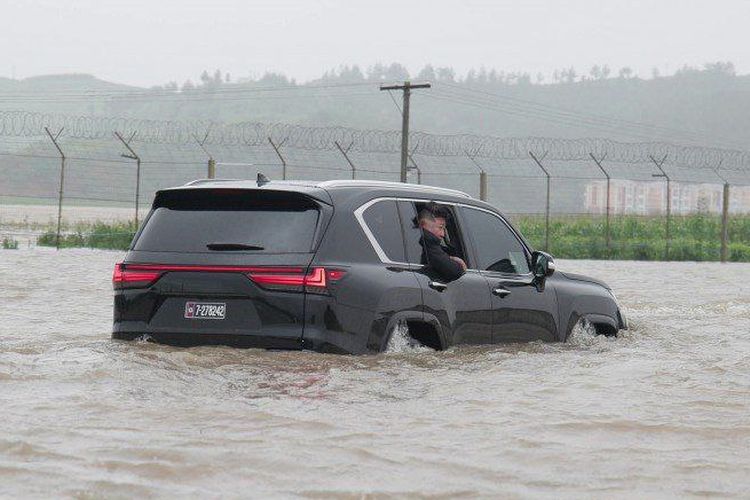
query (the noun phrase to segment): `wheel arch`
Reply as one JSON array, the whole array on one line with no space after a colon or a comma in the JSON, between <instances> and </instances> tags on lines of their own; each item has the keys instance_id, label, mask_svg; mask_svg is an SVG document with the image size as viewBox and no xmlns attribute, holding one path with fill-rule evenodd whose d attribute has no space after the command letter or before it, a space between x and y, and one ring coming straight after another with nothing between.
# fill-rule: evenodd
<instances>
[{"instance_id":1,"label":"wheel arch","mask_svg":"<svg viewBox=\"0 0 750 500\"><path fill-rule=\"evenodd\" d=\"M422 311L402 311L393 314L390 319L387 325L387 335L384 336L384 341L380 348L381 352L385 350L396 327L401 322L406 322L409 328L409 335L422 344L437 350L445 350L448 346L447 339L442 326L437 318L431 314L420 312Z\"/></svg>"},{"instance_id":2,"label":"wheel arch","mask_svg":"<svg viewBox=\"0 0 750 500\"><path fill-rule=\"evenodd\" d=\"M582 319L586 319L596 327L598 333L606 335L615 335L620 328L620 318L618 306L611 294L603 286L592 283L570 280L556 283L561 326L565 326L564 337L560 340L567 340L576 324Z\"/></svg>"}]
</instances>

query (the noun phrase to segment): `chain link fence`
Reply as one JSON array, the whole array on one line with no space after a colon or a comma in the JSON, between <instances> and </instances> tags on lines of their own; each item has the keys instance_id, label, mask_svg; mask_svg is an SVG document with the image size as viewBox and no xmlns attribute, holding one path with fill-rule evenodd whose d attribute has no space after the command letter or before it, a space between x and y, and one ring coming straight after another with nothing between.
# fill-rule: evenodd
<instances>
[{"instance_id":1,"label":"chain link fence","mask_svg":"<svg viewBox=\"0 0 750 500\"><path fill-rule=\"evenodd\" d=\"M465 135L447 136L414 132L410 137L408 182L460 189L495 206L513 218L533 245L564 257L711 260L750 260L750 155L743 151L682 146L666 143L623 143L601 139L499 138ZM219 178L254 179L259 171L272 179L303 179L316 181L342 179L398 181L400 176L400 131L357 130L338 127L311 127L271 124L184 123L35 114L22 112L0 112L0 240L35 243L40 236L53 232L55 244L67 235L104 231L133 231L117 225L143 217L156 190L215 174ZM97 223L110 229L92 229Z\"/></svg>"}]
</instances>

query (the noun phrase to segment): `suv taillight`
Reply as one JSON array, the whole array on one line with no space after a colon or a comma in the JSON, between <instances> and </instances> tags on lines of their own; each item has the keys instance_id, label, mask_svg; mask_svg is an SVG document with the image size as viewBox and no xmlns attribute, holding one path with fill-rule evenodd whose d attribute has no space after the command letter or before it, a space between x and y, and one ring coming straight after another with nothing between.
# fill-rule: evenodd
<instances>
[{"instance_id":1,"label":"suv taillight","mask_svg":"<svg viewBox=\"0 0 750 500\"><path fill-rule=\"evenodd\" d=\"M156 264L133 264L117 263L115 267L112 280L114 289L133 288L144 288L154 283L166 272L230 272L243 273L255 283L263 288L282 291L299 292L306 291L312 293L327 293L330 287L340 280L347 273L343 270L320 267L313 267L306 271L304 267L281 266L255 267L221 266L162 265Z\"/></svg>"},{"instance_id":2,"label":"suv taillight","mask_svg":"<svg viewBox=\"0 0 750 500\"><path fill-rule=\"evenodd\" d=\"M150 285L160 278L162 271L153 269L139 269L140 266L127 266L123 263L117 263L115 266L112 279L114 289L131 288L137 288L146 287Z\"/></svg>"},{"instance_id":3,"label":"suv taillight","mask_svg":"<svg viewBox=\"0 0 750 500\"><path fill-rule=\"evenodd\" d=\"M269 268L258 267L247 273L251 280L263 288L278 290L300 292L304 290L311 293L327 293L330 286L338 281L345 275L345 271L337 269L330 269L322 267L314 267L309 269L306 274L304 268L285 267Z\"/></svg>"}]
</instances>

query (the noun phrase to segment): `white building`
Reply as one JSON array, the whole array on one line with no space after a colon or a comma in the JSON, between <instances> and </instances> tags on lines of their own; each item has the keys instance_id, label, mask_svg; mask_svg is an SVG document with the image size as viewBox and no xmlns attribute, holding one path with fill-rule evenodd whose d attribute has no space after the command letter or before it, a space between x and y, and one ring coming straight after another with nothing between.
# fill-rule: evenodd
<instances>
[{"instance_id":1,"label":"white building","mask_svg":"<svg viewBox=\"0 0 750 500\"><path fill-rule=\"evenodd\" d=\"M610 185L610 205L612 214L654 215L666 212L666 184L663 180L649 182L613 179ZM696 213L721 213L723 201L723 186L719 184L692 184L671 182L671 209L673 214L686 215ZM584 208L588 213L605 214L607 204L607 183L604 179L587 183L584 194ZM750 186L731 186L729 212L734 213L750 213Z\"/></svg>"}]
</instances>

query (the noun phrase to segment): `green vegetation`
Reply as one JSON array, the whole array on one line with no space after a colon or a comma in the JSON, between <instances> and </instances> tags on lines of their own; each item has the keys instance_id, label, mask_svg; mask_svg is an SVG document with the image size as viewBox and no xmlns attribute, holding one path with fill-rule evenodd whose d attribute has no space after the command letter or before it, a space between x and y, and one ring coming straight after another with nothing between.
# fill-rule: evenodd
<instances>
[{"instance_id":1,"label":"green vegetation","mask_svg":"<svg viewBox=\"0 0 750 500\"><path fill-rule=\"evenodd\" d=\"M60 242L60 248L66 248L84 247L91 248L124 250L128 249L137 229L132 221L109 224L101 222L76 224L73 231L61 235ZM37 245L56 247L56 232L51 229L37 238Z\"/></svg>"},{"instance_id":2,"label":"green vegetation","mask_svg":"<svg viewBox=\"0 0 750 500\"><path fill-rule=\"evenodd\" d=\"M605 234L605 218L597 216L558 216L550 219L550 253L557 258L580 259L649 260L665 260L665 219L661 217L620 216L611 218L611 246L607 248ZM719 217L706 215L673 217L671 227L672 237L669 254L669 260L696 261L718 261L720 257L720 243L721 221ZM79 223L61 237L60 246L64 248L79 247L125 250L129 247L137 228L132 222L108 224L97 222L92 224ZM750 262L750 216L737 216L730 219L729 232L729 260L737 262ZM533 247L543 250L545 239L545 220L543 216L519 216L513 221ZM38 238L37 243L43 246L56 246L55 230L49 230Z\"/></svg>"},{"instance_id":3,"label":"green vegetation","mask_svg":"<svg viewBox=\"0 0 750 500\"><path fill-rule=\"evenodd\" d=\"M8 237L4 237L2 240L2 248L8 250L14 250L18 249L19 243L18 245L18 241L12 238Z\"/></svg>"},{"instance_id":4,"label":"green vegetation","mask_svg":"<svg viewBox=\"0 0 750 500\"><path fill-rule=\"evenodd\" d=\"M666 225L664 217L619 216L611 218L610 225L611 244L609 249L606 244L606 221L604 217L592 216L559 216L550 218L549 252L557 258L636 260L665 260L666 244ZM721 217L706 215L672 217L670 230L671 238L668 260L695 261L716 261L720 259ZM729 261L750 262L750 217L730 217L729 232ZM543 216L523 216L515 218L514 222L534 248L544 249L545 240L545 220Z\"/></svg>"}]
</instances>

